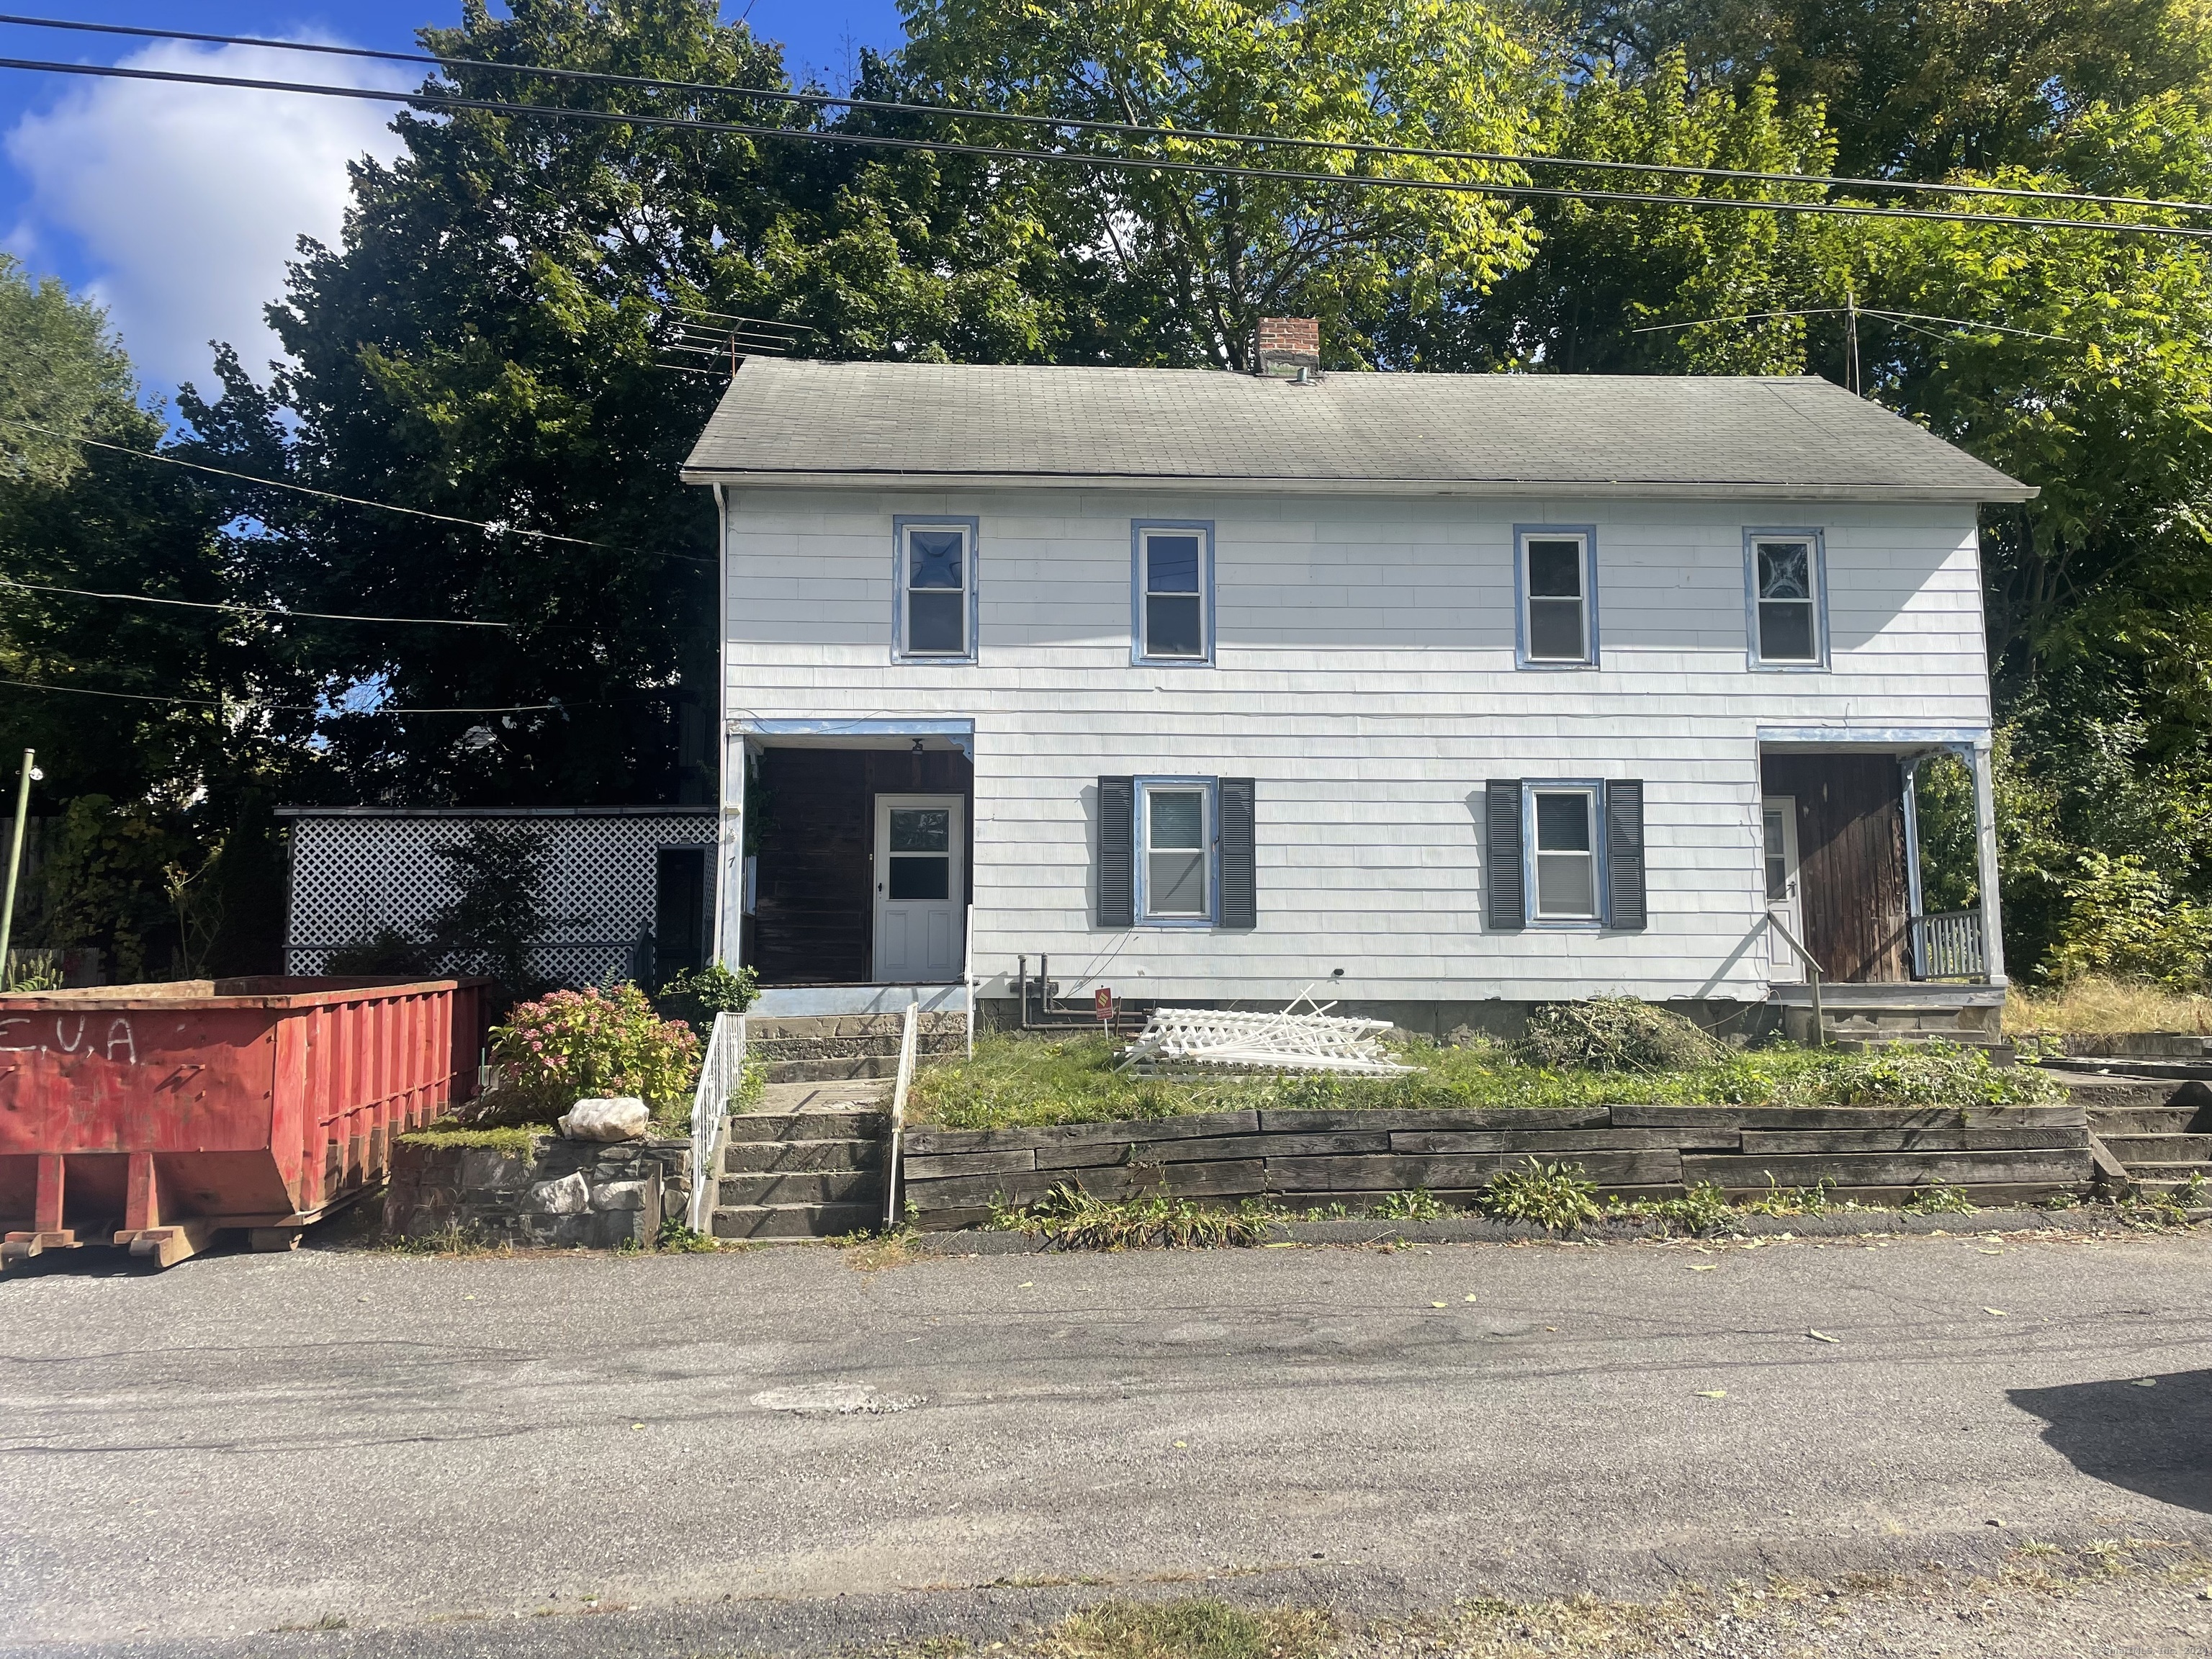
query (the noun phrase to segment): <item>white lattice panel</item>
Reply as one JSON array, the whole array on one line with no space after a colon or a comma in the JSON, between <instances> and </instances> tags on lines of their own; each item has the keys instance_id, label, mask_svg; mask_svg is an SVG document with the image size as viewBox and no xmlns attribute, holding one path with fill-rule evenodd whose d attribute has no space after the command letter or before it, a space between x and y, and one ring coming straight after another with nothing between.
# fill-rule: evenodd
<instances>
[{"instance_id":1,"label":"white lattice panel","mask_svg":"<svg viewBox=\"0 0 2212 1659\"><path fill-rule=\"evenodd\" d=\"M532 964L541 977L557 983L583 987L630 974L641 941L649 939L655 924L655 853L659 847L710 845L717 832L712 811L537 816L396 813L374 816L301 816L293 817L286 971L295 974L320 974L333 951L388 927L418 936L428 932L431 917L454 896L447 862L439 854L460 845L475 825L486 823L526 828L544 838L547 910L556 921ZM442 964L450 971L485 971L489 964L456 957Z\"/></svg>"}]
</instances>

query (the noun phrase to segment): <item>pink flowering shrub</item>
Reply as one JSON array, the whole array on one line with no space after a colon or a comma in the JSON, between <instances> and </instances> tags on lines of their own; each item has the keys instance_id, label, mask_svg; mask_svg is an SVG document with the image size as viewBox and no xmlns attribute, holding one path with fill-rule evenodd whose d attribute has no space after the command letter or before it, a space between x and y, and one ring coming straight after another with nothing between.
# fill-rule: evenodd
<instances>
[{"instance_id":1,"label":"pink flowering shrub","mask_svg":"<svg viewBox=\"0 0 2212 1659\"><path fill-rule=\"evenodd\" d=\"M503 1073L498 1087L484 1103L482 1116L518 1122L551 1121L581 1098L615 1096L641 1097L654 1117L668 1119L687 1115L700 1061L701 1041L685 1024L660 1018L639 988L625 983L611 990L560 991L514 1006L508 1023L492 1030L492 1054Z\"/></svg>"}]
</instances>

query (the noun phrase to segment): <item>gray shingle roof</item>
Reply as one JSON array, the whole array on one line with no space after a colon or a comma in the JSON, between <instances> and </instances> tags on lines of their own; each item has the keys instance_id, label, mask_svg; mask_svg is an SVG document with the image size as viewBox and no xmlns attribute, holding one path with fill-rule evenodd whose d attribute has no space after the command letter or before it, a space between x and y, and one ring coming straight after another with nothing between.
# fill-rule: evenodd
<instances>
[{"instance_id":1,"label":"gray shingle roof","mask_svg":"<svg viewBox=\"0 0 2212 1659\"><path fill-rule=\"evenodd\" d=\"M808 362L754 358L744 362L684 469L691 483L1150 484L1177 482L1279 489L1508 495L1564 489L1613 495L1995 501L2025 500L2035 492L1872 403L1819 378L1697 378L1493 374L1333 374L1310 386L1206 370Z\"/></svg>"}]
</instances>

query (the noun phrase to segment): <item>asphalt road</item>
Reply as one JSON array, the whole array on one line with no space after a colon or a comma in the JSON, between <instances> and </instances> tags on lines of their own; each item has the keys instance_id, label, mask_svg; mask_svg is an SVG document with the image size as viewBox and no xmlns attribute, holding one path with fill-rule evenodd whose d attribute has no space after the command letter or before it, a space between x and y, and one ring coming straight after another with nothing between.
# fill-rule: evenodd
<instances>
[{"instance_id":1,"label":"asphalt road","mask_svg":"<svg viewBox=\"0 0 2212 1659\"><path fill-rule=\"evenodd\" d=\"M203 1258L156 1276L69 1267L0 1279L0 1650L170 1654L806 1651L1046 1615L1098 1589L1215 1583L1237 1594L1390 1614L1477 1595L1656 1595L1684 1581L1986 1562L2021 1541L2136 1537L2212 1543L2212 1237L1777 1242L1761 1247L1490 1245L945 1259L863 1273L827 1248L690 1257L428 1258L331 1250ZM343 1620L345 1636L270 1635Z\"/></svg>"}]
</instances>

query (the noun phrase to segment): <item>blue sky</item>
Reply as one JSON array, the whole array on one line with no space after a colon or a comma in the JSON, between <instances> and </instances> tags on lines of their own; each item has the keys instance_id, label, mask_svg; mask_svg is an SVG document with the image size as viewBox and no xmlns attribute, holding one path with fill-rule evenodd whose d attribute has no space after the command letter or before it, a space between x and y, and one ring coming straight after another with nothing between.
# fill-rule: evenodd
<instances>
[{"instance_id":1,"label":"blue sky","mask_svg":"<svg viewBox=\"0 0 2212 1659\"><path fill-rule=\"evenodd\" d=\"M301 233L335 240L344 202L347 161L365 153L392 154L386 107L337 100L0 70L0 244L38 274L52 274L105 302L149 393L165 397L182 380L210 381L210 338L231 340L258 374L277 347L260 320L260 306L281 292L283 265ZM349 4L283 3L283 0L58 0L30 14L214 33L410 49L416 27L458 21L456 0L360 0ZM142 63L260 77L407 84L413 74L398 65L386 71L296 55L155 43L0 26L1 57L71 62ZM895 0L725 0L724 15L745 17L762 37L783 42L793 76L844 87L860 46L895 47L902 37Z\"/></svg>"}]
</instances>

